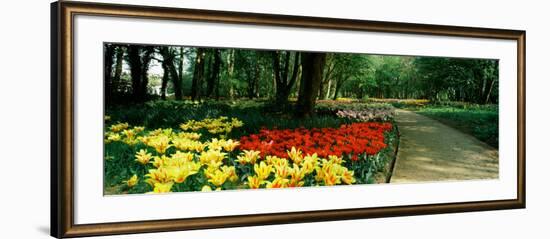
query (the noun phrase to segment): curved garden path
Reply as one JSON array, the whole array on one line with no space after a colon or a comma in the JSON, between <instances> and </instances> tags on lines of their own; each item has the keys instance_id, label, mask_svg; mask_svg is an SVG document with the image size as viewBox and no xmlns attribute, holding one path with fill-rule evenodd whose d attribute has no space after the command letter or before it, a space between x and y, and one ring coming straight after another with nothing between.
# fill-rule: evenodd
<instances>
[{"instance_id":1,"label":"curved garden path","mask_svg":"<svg viewBox=\"0 0 550 239\"><path fill-rule=\"evenodd\" d=\"M482 179L498 179L498 151L477 139L427 117L405 110L397 110L396 121L401 135L399 149L390 183L396 183L453 180Z\"/></svg>"}]
</instances>

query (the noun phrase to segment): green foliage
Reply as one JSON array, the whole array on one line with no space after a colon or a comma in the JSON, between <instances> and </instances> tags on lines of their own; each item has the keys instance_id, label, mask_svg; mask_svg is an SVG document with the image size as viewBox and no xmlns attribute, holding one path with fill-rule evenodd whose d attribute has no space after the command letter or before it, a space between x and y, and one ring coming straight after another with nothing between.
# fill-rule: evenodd
<instances>
[{"instance_id":1,"label":"green foliage","mask_svg":"<svg viewBox=\"0 0 550 239\"><path fill-rule=\"evenodd\" d=\"M418 57L414 62L420 76L417 88L421 89L424 97L434 101L464 101L485 104L489 102L498 102L498 60L478 59L446 58L439 57Z\"/></svg>"},{"instance_id":2,"label":"green foliage","mask_svg":"<svg viewBox=\"0 0 550 239\"><path fill-rule=\"evenodd\" d=\"M274 113L270 112L267 101L250 100L228 101L210 101L202 103L194 103L187 101L177 101L173 100L163 101L158 100L131 106L117 106L106 109L106 114L111 117L112 122L127 122L131 125L138 125L153 129L160 128L179 128L179 125L189 120L201 120L207 118L215 118L220 116L235 117L243 121L245 126L240 130L231 133L230 137L238 137L257 132L263 127L270 129L273 128L288 128L290 129L302 127L306 128L323 127L337 127L344 123L349 122L349 120L336 117L335 115L328 115L324 114L304 119L297 119L290 114Z\"/></svg>"}]
</instances>

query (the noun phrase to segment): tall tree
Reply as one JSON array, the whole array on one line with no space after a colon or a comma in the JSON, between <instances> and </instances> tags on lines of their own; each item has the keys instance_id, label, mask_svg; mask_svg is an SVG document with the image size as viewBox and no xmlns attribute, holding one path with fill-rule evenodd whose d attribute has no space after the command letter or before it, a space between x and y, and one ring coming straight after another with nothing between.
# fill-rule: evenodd
<instances>
[{"instance_id":1,"label":"tall tree","mask_svg":"<svg viewBox=\"0 0 550 239\"><path fill-rule=\"evenodd\" d=\"M116 92L119 87L121 78L123 64L124 50L124 46L120 45L116 47L116 59L115 64L114 75L112 79L112 92Z\"/></svg>"},{"instance_id":2,"label":"tall tree","mask_svg":"<svg viewBox=\"0 0 550 239\"><path fill-rule=\"evenodd\" d=\"M328 53L326 57L326 61L325 65L322 79L320 83L318 98L320 100L329 98L331 83L333 76L333 75L337 62L336 58L338 57L338 54Z\"/></svg>"},{"instance_id":3,"label":"tall tree","mask_svg":"<svg viewBox=\"0 0 550 239\"><path fill-rule=\"evenodd\" d=\"M205 56L205 49L203 48L197 48L195 60L194 64L194 68L192 81L191 94L191 101L200 100L202 84L204 76L204 72L205 66L204 62Z\"/></svg>"},{"instance_id":4,"label":"tall tree","mask_svg":"<svg viewBox=\"0 0 550 239\"><path fill-rule=\"evenodd\" d=\"M104 47L104 73L105 91L105 95L106 101L110 101L111 100L112 90L112 67L114 62L115 50L115 46L111 44L105 44Z\"/></svg>"},{"instance_id":5,"label":"tall tree","mask_svg":"<svg viewBox=\"0 0 550 239\"><path fill-rule=\"evenodd\" d=\"M129 60L128 61L130 68L130 72L132 83L132 97L134 101L138 102L140 97L141 71L142 67L141 54L141 47L136 45L130 45L128 48L128 56Z\"/></svg>"},{"instance_id":6,"label":"tall tree","mask_svg":"<svg viewBox=\"0 0 550 239\"><path fill-rule=\"evenodd\" d=\"M159 52L162 57L161 64L163 71L163 75L161 85L161 99L165 100L166 98L166 92L168 83L174 76L169 72L171 72L170 65L174 65L174 55L173 53L168 46L162 46L158 48Z\"/></svg>"},{"instance_id":7,"label":"tall tree","mask_svg":"<svg viewBox=\"0 0 550 239\"><path fill-rule=\"evenodd\" d=\"M258 91L259 87L260 73L260 60L263 54L263 52L254 51L250 50L237 50L235 54L235 74L238 79L244 79L246 84L245 90L244 94L250 99L260 96ZM241 87L245 85L240 84Z\"/></svg>"},{"instance_id":8,"label":"tall tree","mask_svg":"<svg viewBox=\"0 0 550 239\"><path fill-rule=\"evenodd\" d=\"M163 74L161 86L161 98L166 100L166 91L168 82L171 81L173 83L175 99L180 101L183 97L182 92L183 66L183 62L184 58L183 47L178 47L162 46L158 48L158 53L162 56L162 60L156 59L158 61L162 63L161 65L163 69Z\"/></svg>"},{"instance_id":9,"label":"tall tree","mask_svg":"<svg viewBox=\"0 0 550 239\"><path fill-rule=\"evenodd\" d=\"M128 48L128 54L130 70L132 81L133 101L140 102L146 100L147 93L148 77L148 73L149 67L154 51L154 47L148 46L130 45Z\"/></svg>"},{"instance_id":10,"label":"tall tree","mask_svg":"<svg viewBox=\"0 0 550 239\"><path fill-rule=\"evenodd\" d=\"M185 60L184 53L184 47L179 47L179 59L178 63L177 76L174 77L176 78L172 78L174 87L175 97L178 101L183 99L183 91L182 86L184 78L183 70L184 66L184 58ZM171 70L175 72L175 68Z\"/></svg>"},{"instance_id":11,"label":"tall tree","mask_svg":"<svg viewBox=\"0 0 550 239\"><path fill-rule=\"evenodd\" d=\"M213 60L210 69L210 74L208 78L207 83L206 95L207 97L211 97L214 93L214 89L218 86L215 85L219 82L221 65L222 64L221 51L220 49L212 49L213 51Z\"/></svg>"},{"instance_id":12,"label":"tall tree","mask_svg":"<svg viewBox=\"0 0 550 239\"><path fill-rule=\"evenodd\" d=\"M163 59L161 63L161 66L163 70L163 74L161 84L161 90L160 88L161 94L161 98L162 100L166 100L166 93L168 82L170 79L170 73L168 65L166 60L164 59L167 59L163 57Z\"/></svg>"},{"instance_id":13,"label":"tall tree","mask_svg":"<svg viewBox=\"0 0 550 239\"><path fill-rule=\"evenodd\" d=\"M228 49L227 52L226 60L227 64L226 79L226 84L228 84L228 92L229 98L233 99L234 95L234 91L233 80L235 68L235 49ZM219 88L216 88L216 99L219 99Z\"/></svg>"},{"instance_id":14,"label":"tall tree","mask_svg":"<svg viewBox=\"0 0 550 239\"><path fill-rule=\"evenodd\" d=\"M292 88L297 80L299 71L300 63L300 54L296 52L284 51L272 51L273 68L274 78L276 89L275 102L277 106L286 106L288 103L288 97L290 93ZM290 71L292 66L292 73ZM293 59L293 62L290 60Z\"/></svg>"},{"instance_id":15,"label":"tall tree","mask_svg":"<svg viewBox=\"0 0 550 239\"><path fill-rule=\"evenodd\" d=\"M320 86L323 76L323 72L325 64L326 57L326 53L320 53L302 52L301 55L302 74L301 83L302 87L298 99L296 112L298 117L308 117L314 114L314 109Z\"/></svg>"},{"instance_id":16,"label":"tall tree","mask_svg":"<svg viewBox=\"0 0 550 239\"><path fill-rule=\"evenodd\" d=\"M346 82L353 78L361 79L368 73L369 65L369 59L365 56L357 54L342 53L334 56L334 68L333 72L334 76L334 84L333 99L336 100L338 96L340 91Z\"/></svg>"}]
</instances>

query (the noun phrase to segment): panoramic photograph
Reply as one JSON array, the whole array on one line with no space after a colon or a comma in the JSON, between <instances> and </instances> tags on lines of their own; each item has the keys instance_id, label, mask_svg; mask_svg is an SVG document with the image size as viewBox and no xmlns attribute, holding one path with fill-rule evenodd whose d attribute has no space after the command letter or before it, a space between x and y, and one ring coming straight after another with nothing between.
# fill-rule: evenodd
<instances>
[{"instance_id":1,"label":"panoramic photograph","mask_svg":"<svg viewBox=\"0 0 550 239\"><path fill-rule=\"evenodd\" d=\"M498 149L499 145L499 61L492 59L383 55L355 53L319 52L111 43L103 43L104 87L104 195L288 188L366 184L419 183L499 179Z\"/></svg>"}]
</instances>

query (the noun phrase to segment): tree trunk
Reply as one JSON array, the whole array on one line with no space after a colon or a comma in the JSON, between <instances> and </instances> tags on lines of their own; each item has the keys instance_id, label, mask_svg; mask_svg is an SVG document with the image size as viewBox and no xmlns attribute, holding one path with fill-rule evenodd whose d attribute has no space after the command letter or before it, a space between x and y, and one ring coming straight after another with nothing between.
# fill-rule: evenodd
<instances>
[{"instance_id":1,"label":"tree trunk","mask_svg":"<svg viewBox=\"0 0 550 239\"><path fill-rule=\"evenodd\" d=\"M493 87L496 80L494 78L490 80L488 85L487 88L485 97L484 101L484 105L485 104L489 103L490 96L492 92Z\"/></svg>"},{"instance_id":2,"label":"tree trunk","mask_svg":"<svg viewBox=\"0 0 550 239\"><path fill-rule=\"evenodd\" d=\"M169 76L169 68L167 64L167 60L164 58L162 63L161 63L163 71L163 74L161 86L161 98L162 100L166 100L166 90L168 81L170 77Z\"/></svg>"},{"instance_id":3,"label":"tree trunk","mask_svg":"<svg viewBox=\"0 0 550 239\"><path fill-rule=\"evenodd\" d=\"M291 52L286 52L283 59L284 66L281 66L281 53L277 51L272 52L273 68L275 86L274 87L276 91L275 96L275 105L279 106L284 109L288 104L288 98L290 94L292 88L296 82L298 77L299 69L299 64L300 58L298 53L294 53L294 63L291 76L289 74L290 68L290 64Z\"/></svg>"},{"instance_id":4,"label":"tree trunk","mask_svg":"<svg viewBox=\"0 0 550 239\"><path fill-rule=\"evenodd\" d=\"M154 52L154 48L151 46L146 46L142 48L142 53L140 58L141 64L140 74L139 93L139 101L142 101L146 100L147 96L148 74L149 66L152 59L152 55Z\"/></svg>"},{"instance_id":5,"label":"tree trunk","mask_svg":"<svg viewBox=\"0 0 550 239\"><path fill-rule=\"evenodd\" d=\"M203 48L197 48L197 54L195 60L195 64L192 82L191 93L191 100L193 101L200 100L201 92L201 87L204 75L204 62L205 52Z\"/></svg>"},{"instance_id":6,"label":"tree trunk","mask_svg":"<svg viewBox=\"0 0 550 239\"><path fill-rule=\"evenodd\" d=\"M254 73L255 77L254 82L255 80L255 97L258 98L260 97L260 79L261 75L260 66L260 61L258 58L260 57L257 57L256 60L255 71Z\"/></svg>"},{"instance_id":7,"label":"tree trunk","mask_svg":"<svg viewBox=\"0 0 550 239\"><path fill-rule=\"evenodd\" d=\"M111 92L115 93L116 91L117 93L120 83L120 82L122 71L123 61L124 49L122 46L118 46L116 52L116 58L114 74L112 81Z\"/></svg>"},{"instance_id":8,"label":"tree trunk","mask_svg":"<svg viewBox=\"0 0 550 239\"><path fill-rule=\"evenodd\" d=\"M323 99L328 99L330 96L331 89L332 85L332 81L330 79L328 82L326 94L324 95Z\"/></svg>"},{"instance_id":9,"label":"tree trunk","mask_svg":"<svg viewBox=\"0 0 550 239\"><path fill-rule=\"evenodd\" d=\"M317 98L318 100L322 100L324 95L324 86L325 88L324 83L322 79L319 83L319 88Z\"/></svg>"},{"instance_id":10,"label":"tree trunk","mask_svg":"<svg viewBox=\"0 0 550 239\"><path fill-rule=\"evenodd\" d=\"M172 48L168 47L161 47L159 51L163 58L162 66L164 73L161 86L161 98L166 100L166 93L167 83L170 79L172 81L174 88L174 94L176 100L182 100L181 81L181 77L183 70L183 65L181 61L183 60L183 55L180 55L180 60L178 69L176 66L176 61L175 63L176 55L176 50ZM182 48L180 48L180 54L182 54Z\"/></svg>"},{"instance_id":11,"label":"tree trunk","mask_svg":"<svg viewBox=\"0 0 550 239\"><path fill-rule=\"evenodd\" d=\"M318 95L320 84L322 80L323 70L325 64L326 54L324 53L301 53L302 57L302 77L301 84L303 84L303 90L299 96L297 106L296 112L299 117L308 117L313 115L316 99Z\"/></svg>"},{"instance_id":12,"label":"tree trunk","mask_svg":"<svg viewBox=\"0 0 550 239\"><path fill-rule=\"evenodd\" d=\"M105 95L105 99L107 102L110 101L112 93L112 68L114 61L113 59L115 51L115 47L111 45L106 44L104 47L105 48L104 57L104 73Z\"/></svg>"},{"instance_id":13,"label":"tree trunk","mask_svg":"<svg viewBox=\"0 0 550 239\"><path fill-rule=\"evenodd\" d=\"M179 56L180 56L178 68L178 72L177 76L172 76L172 80L174 87L174 95L176 100L182 100L183 98L183 91L182 87L183 77L183 72L184 52L184 48L180 46L179 51Z\"/></svg>"},{"instance_id":14,"label":"tree trunk","mask_svg":"<svg viewBox=\"0 0 550 239\"><path fill-rule=\"evenodd\" d=\"M133 101L138 102L140 99L140 92L141 74L141 70L142 66L140 56L140 47L135 45L130 45L128 48L128 56L129 60L130 72L132 84L132 95Z\"/></svg>"},{"instance_id":15,"label":"tree trunk","mask_svg":"<svg viewBox=\"0 0 550 239\"><path fill-rule=\"evenodd\" d=\"M335 68L334 59L334 54L330 54L325 57L325 64L328 66L324 68L324 69L322 73L322 78L320 84L318 96L319 101L320 100L329 98L328 94L330 91L330 81L332 77L332 74ZM327 91L324 91L326 87Z\"/></svg>"},{"instance_id":16,"label":"tree trunk","mask_svg":"<svg viewBox=\"0 0 550 239\"><path fill-rule=\"evenodd\" d=\"M341 87L345 81L340 82L336 81L335 84L336 84L335 87L334 93L333 100L336 100L338 97L339 92L341 89Z\"/></svg>"},{"instance_id":17,"label":"tree trunk","mask_svg":"<svg viewBox=\"0 0 550 239\"><path fill-rule=\"evenodd\" d=\"M253 70L249 69L244 73L247 77L247 95L249 99L253 99L253 98L257 97L258 74L259 73L258 64L258 56L254 55L253 59L252 59L246 64L250 64L254 66Z\"/></svg>"},{"instance_id":18,"label":"tree trunk","mask_svg":"<svg viewBox=\"0 0 550 239\"><path fill-rule=\"evenodd\" d=\"M211 97L214 91L216 82L220 81L219 80L219 76L221 64L221 52L219 49L215 49L214 52L214 59L212 63L211 70L211 74L208 79L207 84L206 97Z\"/></svg>"}]
</instances>

